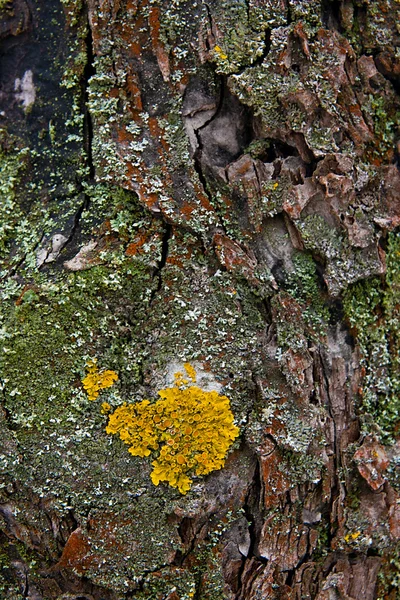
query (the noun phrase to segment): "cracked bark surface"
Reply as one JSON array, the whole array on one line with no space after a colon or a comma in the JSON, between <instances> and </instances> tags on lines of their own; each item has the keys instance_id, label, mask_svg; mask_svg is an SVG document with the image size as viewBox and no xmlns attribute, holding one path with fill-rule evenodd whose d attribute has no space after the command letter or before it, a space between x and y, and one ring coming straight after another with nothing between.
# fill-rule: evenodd
<instances>
[{"instance_id":1,"label":"cracked bark surface","mask_svg":"<svg viewBox=\"0 0 400 600\"><path fill-rule=\"evenodd\" d=\"M399 344L400 240L399 110L398 3L394 0L259 0L197 1L146 0L24 1L0 2L0 278L1 282L0 447L0 598L42 600L189 600L301 600L394 600L399 594L400 527ZM151 459L130 456L122 442L107 436L99 402L89 402L81 384L89 360L96 358L100 367L118 372L119 382L100 396L112 405L155 398L187 360L198 369L201 385L217 386L228 396L240 433L221 470L196 479L187 496L164 484L155 487L150 481Z\"/></svg>"}]
</instances>

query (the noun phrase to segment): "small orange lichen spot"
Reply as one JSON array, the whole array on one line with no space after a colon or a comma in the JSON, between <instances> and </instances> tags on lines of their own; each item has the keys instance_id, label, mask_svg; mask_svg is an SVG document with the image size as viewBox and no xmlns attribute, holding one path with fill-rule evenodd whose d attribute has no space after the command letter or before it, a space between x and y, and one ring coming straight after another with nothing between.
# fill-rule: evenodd
<instances>
[{"instance_id":1,"label":"small orange lichen spot","mask_svg":"<svg viewBox=\"0 0 400 600\"><path fill-rule=\"evenodd\" d=\"M175 384L178 388L179 387L183 386L185 381L184 376L182 372L177 372L174 374Z\"/></svg>"},{"instance_id":2,"label":"small orange lichen spot","mask_svg":"<svg viewBox=\"0 0 400 600\"><path fill-rule=\"evenodd\" d=\"M228 398L219 394L215 391L206 391L196 386L180 387L179 384L182 379L182 374L176 374L174 387L159 390L160 399L153 403L146 400L133 404L125 404L114 411L110 416L106 431L110 434L119 434L121 440L129 445L129 452L135 456L146 456L153 455L151 479L155 486L164 481L184 494L191 488L193 475L201 476L224 467L227 451L239 434L239 429L235 425ZM186 362L185 369L191 380L195 381L196 374L194 368Z\"/></svg>"},{"instance_id":3,"label":"small orange lichen spot","mask_svg":"<svg viewBox=\"0 0 400 600\"><path fill-rule=\"evenodd\" d=\"M112 386L118 379L118 374L111 370L99 371L97 365L97 361L94 359L88 364L87 369L88 372L86 376L82 381L83 386L88 395L90 401L96 400L101 390Z\"/></svg>"},{"instance_id":4,"label":"small orange lichen spot","mask_svg":"<svg viewBox=\"0 0 400 600\"><path fill-rule=\"evenodd\" d=\"M108 402L104 402L102 403L101 412L103 414L108 414L111 410L111 406Z\"/></svg>"},{"instance_id":5,"label":"small orange lichen spot","mask_svg":"<svg viewBox=\"0 0 400 600\"><path fill-rule=\"evenodd\" d=\"M214 50L222 60L226 60L228 57L224 52L220 46L216 45L215 47L214 45Z\"/></svg>"},{"instance_id":6,"label":"small orange lichen spot","mask_svg":"<svg viewBox=\"0 0 400 600\"><path fill-rule=\"evenodd\" d=\"M189 363L188 362L184 363L184 368L188 376L194 384L196 381L196 372L195 368Z\"/></svg>"},{"instance_id":7,"label":"small orange lichen spot","mask_svg":"<svg viewBox=\"0 0 400 600\"><path fill-rule=\"evenodd\" d=\"M349 543L349 541L353 540L353 541L357 539L361 534L360 530L355 532L349 533L344 536L346 543Z\"/></svg>"}]
</instances>

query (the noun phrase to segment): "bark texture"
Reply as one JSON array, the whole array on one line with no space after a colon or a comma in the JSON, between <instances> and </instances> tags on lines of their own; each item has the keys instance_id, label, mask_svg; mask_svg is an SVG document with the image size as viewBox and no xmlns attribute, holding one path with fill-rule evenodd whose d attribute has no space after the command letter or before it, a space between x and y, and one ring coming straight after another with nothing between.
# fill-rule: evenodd
<instances>
[{"instance_id":1,"label":"bark texture","mask_svg":"<svg viewBox=\"0 0 400 600\"><path fill-rule=\"evenodd\" d=\"M399 296L400 292L399 53L400 2L393 0L0 0L0 274L1 282L0 527L0 598L7 600L190 600L396 600L400 590L400 389ZM152 458L132 457L123 442L106 434L108 408L156 397L187 361L196 368L200 388L221 391L228 397L240 432L222 469L196 479L187 495L163 483L155 487L150 478ZM81 385L88 365L95 358L100 369L117 372L119 381L92 403Z\"/></svg>"}]
</instances>

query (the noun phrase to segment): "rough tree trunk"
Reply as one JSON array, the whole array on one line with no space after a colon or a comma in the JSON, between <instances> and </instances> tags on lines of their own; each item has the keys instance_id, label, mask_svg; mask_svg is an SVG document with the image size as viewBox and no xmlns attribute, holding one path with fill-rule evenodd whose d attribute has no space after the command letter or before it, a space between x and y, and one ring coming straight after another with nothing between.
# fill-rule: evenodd
<instances>
[{"instance_id":1,"label":"rough tree trunk","mask_svg":"<svg viewBox=\"0 0 400 600\"><path fill-rule=\"evenodd\" d=\"M398 598L400 585L400 437L399 295L400 291L400 184L396 148L400 62L396 50L400 6L397 0L0 0L1 153L0 200L1 315L0 500L0 599L104 599L365 600ZM196 368L199 388L227 395L240 432L220 469L195 478L188 493L150 479L154 457L131 456L122 441L106 433L107 413L122 404L156 399L158 391L170 385L185 361ZM81 384L94 358L98 369L118 373L118 381L91 403Z\"/></svg>"}]
</instances>

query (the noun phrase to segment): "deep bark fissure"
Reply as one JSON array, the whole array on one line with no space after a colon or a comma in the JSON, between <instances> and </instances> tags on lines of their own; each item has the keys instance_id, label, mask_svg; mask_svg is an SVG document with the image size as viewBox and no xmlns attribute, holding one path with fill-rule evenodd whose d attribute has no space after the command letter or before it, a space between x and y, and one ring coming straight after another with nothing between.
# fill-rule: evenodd
<instances>
[{"instance_id":1,"label":"deep bark fissure","mask_svg":"<svg viewBox=\"0 0 400 600\"><path fill-rule=\"evenodd\" d=\"M250 26L250 15L251 9L250 4L250 0L245 0L246 10L247 20Z\"/></svg>"},{"instance_id":2,"label":"deep bark fissure","mask_svg":"<svg viewBox=\"0 0 400 600\"><path fill-rule=\"evenodd\" d=\"M95 59L93 47L93 36L89 16L87 18L87 34L85 42L86 44L86 63L84 71L84 130L85 146L88 164L89 176L89 180L92 181L95 179L95 168L93 158L92 145L93 147L93 123L91 114L89 108L89 93L90 79L96 74L95 65Z\"/></svg>"},{"instance_id":3,"label":"deep bark fissure","mask_svg":"<svg viewBox=\"0 0 400 600\"><path fill-rule=\"evenodd\" d=\"M71 230L63 247L64 248L73 241L79 229L80 221L83 213L89 209L90 203L90 196L87 192L87 184L92 184L95 180L95 168L92 149L94 135L92 117L89 108L89 83L91 78L96 72L94 64L93 37L89 16L87 13L86 17L87 23L87 34L85 39L86 61L83 73L82 84L83 116L83 146L87 167L87 179L79 184L80 190L83 195L83 200L75 214Z\"/></svg>"},{"instance_id":4,"label":"deep bark fissure","mask_svg":"<svg viewBox=\"0 0 400 600\"><path fill-rule=\"evenodd\" d=\"M159 283L158 292L161 288L161 271L165 266L167 261L169 248L169 241L171 237L172 233L172 227L169 223L165 223L165 232L162 240L161 255L158 267L157 275L159 276Z\"/></svg>"},{"instance_id":5,"label":"deep bark fissure","mask_svg":"<svg viewBox=\"0 0 400 600\"><path fill-rule=\"evenodd\" d=\"M271 47L271 37L272 29L267 28L265 31L264 43L264 47L262 52L252 63L250 67L258 66L262 65L262 64L267 57L270 51Z\"/></svg>"},{"instance_id":6,"label":"deep bark fissure","mask_svg":"<svg viewBox=\"0 0 400 600\"><path fill-rule=\"evenodd\" d=\"M23 593L24 598L29 598L29 583L28 572L24 564L23 574L24 576L24 588L22 593Z\"/></svg>"},{"instance_id":7,"label":"deep bark fissure","mask_svg":"<svg viewBox=\"0 0 400 600\"><path fill-rule=\"evenodd\" d=\"M220 85L219 89L220 93L216 110L215 112L204 124L197 128L193 128L193 131L196 137L197 147L193 155L193 161L194 167L205 194L212 205L213 205L213 197L210 191L206 176L203 171L202 162L202 153L204 148L201 136L201 131L217 118L221 113L224 103L227 87L225 78L221 75L220 80ZM221 215L218 210L216 211L221 227L225 233L225 226Z\"/></svg>"},{"instance_id":8,"label":"deep bark fissure","mask_svg":"<svg viewBox=\"0 0 400 600\"><path fill-rule=\"evenodd\" d=\"M216 111L212 114L210 118L205 121L200 127L194 128L198 146L195 153L193 158L198 165L201 173L202 179L206 182L201 166L201 155L203 148L203 143L201 139L201 131L217 118L218 118L221 113L225 99L227 86L225 77L221 74L219 84L219 96ZM207 193L207 186L205 186L205 192Z\"/></svg>"},{"instance_id":9,"label":"deep bark fissure","mask_svg":"<svg viewBox=\"0 0 400 600\"><path fill-rule=\"evenodd\" d=\"M311 548L309 534L310 536L310 528L308 528L307 535L307 546L304 554L295 566L291 569L287 571L286 581L286 585L292 588L295 580L296 575L301 568L305 563L309 561L312 553L310 552Z\"/></svg>"},{"instance_id":10,"label":"deep bark fissure","mask_svg":"<svg viewBox=\"0 0 400 600\"><path fill-rule=\"evenodd\" d=\"M338 467L340 462L339 445L336 420L332 410L332 400L330 394L330 389L329 378L326 372L327 365L320 351L321 370L323 377L323 382L319 382L325 386L327 401L327 410L333 426L333 452L332 456L333 464L333 475L331 484L330 503L329 501L330 507L329 513L332 517L333 513L337 522L337 514L335 514L334 506L336 501L340 496L340 485L338 473ZM331 548L331 543L335 536L334 523L330 520L328 532L328 547Z\"/></svg>"},{"instance_id":11,"label":"deep bark fissure","mask_svg":"<svg viewBox=\"0 0 400 600\"><path fill-rule=\"evenodd\" d=\"M212 13L209 5L205 2L204 1L204 5L206 9L208 21L209 21L210 31L213 36L215 35L214 32L214 26L213 22ZM208 39L206 37L206 44L207 50L211 50Z\"/></svg>"},{"instance_id":12,"label":"deep bark fissure","mask_svg":"<svg viewBox=\"0 0 400 600\"><path fill-rule=\"evenodd\" d=\"M260 194L261 194L262 186L262 182L259 176L258 171L254 163L253 163L252 167L253 171L254 174L256 179Z\"/></svg>"},{"instance_id":13,"label":"deep bark fissure","mask_svg":"<svg viewBox=\"0 0 400 600\"><path fill-rule=\"evenodd\" d=\"M340 32L342 31L341 20L341 0L323 0L321 6L321 12L322 22L325 27L332 30Z\"/></svg>"},{"instance_id":14,"label":"deep bark fissure","mask_svg":"<svg viewBox=\"0 0 400 600\"><path fill-rule=\"evenodd\" d=\"M195 552L199 537L203 529L207 522L204 519L197 523L195 519L188 517L184 517L180 523L177 530L183 546L187 548L183 551L178 550L175 556L174 564L178 566L184 566L186 559L190 557Z\"/></svg>"},{"instance_id":15,"label":"deep bark fissure","mask_svg":"<svg viewBox=\"0 0 400 600\"><path fill-rule=\"evenodd\" d=\"M270 561L260 556L257 550L260 538L262 523L262 518L260 509L263 493L263 483L261 475L261 469L259 461L257 460L252 481L243 505L243 512L248 524L248 529L250 541L247 556L243 557L241 566L238 573L237 580L237 592L235 597L238 599L242 598L243 590L243 576L247 562L253 558L262 563L266 564Z\"/></svg>"},{"instance_id":16,"label":"deep bark fissure","mask_svg":"<svg viewBox=\"0 0 400 600\"><path fill-rule=\"evenodd\" d=\"M361 54L367 53L364 43L362 34L364 30L368 27L367 21L368 13L368 9L367 4L363 3L353 2L353 22L352 26L353 28L353 32L357 35L359 43L361 47Z\"/></svg>"},{"instance_id":17,"label":"deep bark fissure","mask_svg":"<svg viewBox=\"0 0 400 600\"><path fill-rule=\"evenodd\" d=\"M248 526L250 538L250 544L248 554L249 557L253 556L260 558L257 552L260 531L257 528L257 521L260 517L260 512L259 508L263 484L262 482L260 465L257 459L252 483L249 491L246 497L245 502L243 507L246 518L248 522Z\"/></svg>"},{"instance_id":18,"label":"deep bark fissure","mask_svg":"<svg viewBox=\"0 0 400 600\"><path fill-rule=\"evenodd\" d=\"M286 21L288 26L292 24L293 21L291 9L289 0L284 0L286 5Z\"/></svg>"}]
</instances>

